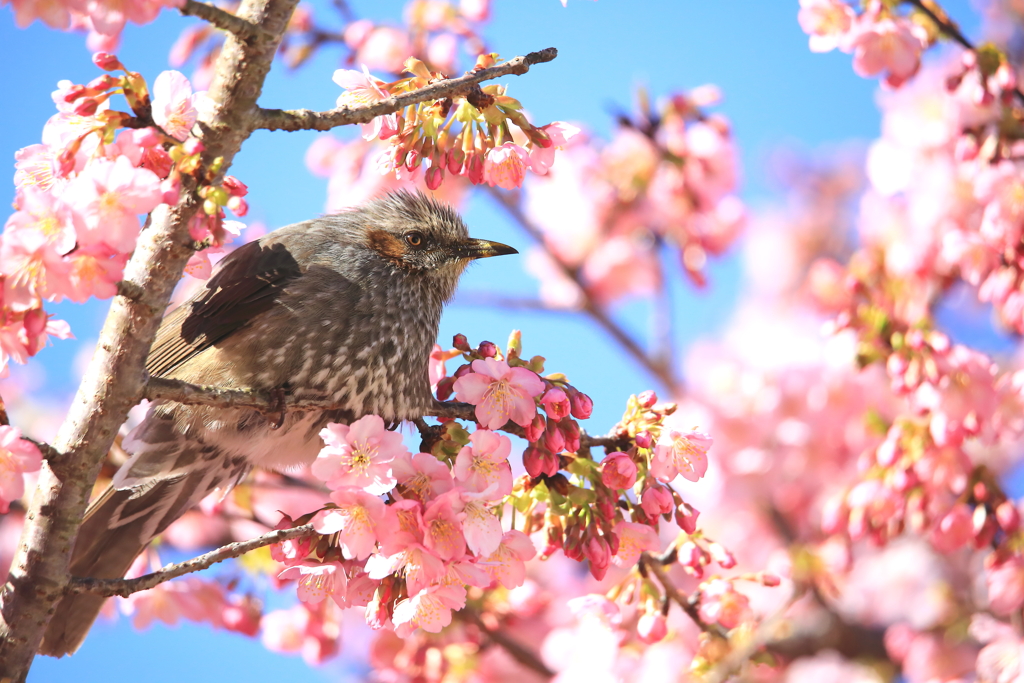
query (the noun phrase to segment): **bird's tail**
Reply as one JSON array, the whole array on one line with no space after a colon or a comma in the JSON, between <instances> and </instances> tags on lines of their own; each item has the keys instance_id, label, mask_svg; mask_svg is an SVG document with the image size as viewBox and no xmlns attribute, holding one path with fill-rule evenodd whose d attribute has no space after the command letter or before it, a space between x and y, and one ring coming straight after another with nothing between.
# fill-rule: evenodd
<instances>
[{"instance_id":1,"label":"bird's tail","mask_svg":"<svg viewBox=\"0 0 1024 683\"><path fill-rule=\"evenodd\" d=\"M134 561L154 537L163 532L171 523L217 488L233 484L245 470L245 464L221 452L216 447L189 439L174 430L170 420L158 418L152 414L126 441L126 447L136 452L116 475L111 485L90 505L76 539L70 565L70 574L77 578L122 579ZM58 657L74 653L80 646L101 609L105 598L92 593L79 593L62 598L49 622L39 653Z\"/></svg>"}]
</instances>

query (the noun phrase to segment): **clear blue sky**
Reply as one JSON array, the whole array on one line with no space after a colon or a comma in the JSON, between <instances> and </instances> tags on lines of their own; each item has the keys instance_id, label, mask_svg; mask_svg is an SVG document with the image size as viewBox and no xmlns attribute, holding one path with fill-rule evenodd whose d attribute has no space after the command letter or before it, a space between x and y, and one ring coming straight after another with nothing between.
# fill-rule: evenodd
<instances>
[{"instance_id":1,"label":"clear blue sky","mask_svg":"<svg viewBox=\"0 0 1024 683\"><path fill-rule=\"evenodd\" d=\"M656 96L706 83L719 84L726 96L720 110L731 119L743 157L743 197L755 205L770 200L773 186L765 174L765 159L773 150L787 146L810 150L850 140L868 141L878 133L879 119L874 102L875 83L853 75L847 54L812 55L796 22L796 0L674 0L643 2L571 0L566 9L556 0L496 0L489 40L505 58L553 45L559 49L559 58L507 83L540 123L558 119L581 122L601 135L608 132L613 108L629 108L636 85L643 84ZM194 626L170 630L158 626L139 636L124 622L98 626L80 653L69 660L40 659L30 675L31 682L131 680L143 672L147 683L188 681L275 680L288 675L308 680L337 680L344 670L343 662L311 674L300 659L277 657L241 637ZM575 384L593 395L597 406L589 429L601 432L619 417L626 396L654 385L592 328L575 316L485 311L455 303L442 322L440 338L446 344L455 332L502 343L512 327L523 329L526 352L547 356L549 371L565 371ZM7 106L0 108L0 157L11 161L15 150L38 141L42 125L54 111L49 95L60 78L85 83L97 75L81 35L56 33L37 23L26 30L14 29L11 11L0 8L0 82ZM251 216L275 227L308 218L323 211L326 183L307 174L302 157L313 135L260 132L247 142L231 171L250 186ZM699 294L684 286L676 297L680 310L679 349L723 327L742 284L736 250L710 269L712 288ZM330 108L339 92L330 79L339 57L327 51L298 73L272 72L262 99L263 106ZM165 68L168 48L181 29L193 21L167 12L153 25L129 28L118 54L124 63L151 79ZM516 259L505 257L471 269L462 288L530 296L537 287ZM59 342L39 355L33 372L39 390L66 401L74 343ZM483 196L471 202L466 217L474 234L525 247L529 239L513 230ZM94 340L107 302L91 306L58 306L56 311L70 321L79 340ZM349 0L356 15L397 19L401 15L402 2ZM942 3L971 33L978 25L967 0ZM644 331L642 307L618 311ZM13 185L0 183L0 200L9 205ZM315 10L327 16L329 2L318 2ZM600 367L601 384L589 380Z\"/></svg>"}]
</instances>

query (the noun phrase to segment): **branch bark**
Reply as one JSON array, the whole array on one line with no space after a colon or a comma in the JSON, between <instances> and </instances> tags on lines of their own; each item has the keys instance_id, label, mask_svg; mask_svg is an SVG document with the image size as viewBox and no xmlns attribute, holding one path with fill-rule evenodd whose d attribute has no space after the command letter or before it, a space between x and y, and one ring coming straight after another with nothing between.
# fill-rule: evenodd
<instances>
[{"instance_id":1,"label":"branch bark","mask_svg":"<svg viewBox=\"0 0 1024 683\"><path fill-rule=\"evenodd\" d=\"M0 680L25 681L53 607L68 588L70 553L101 463L129 409L139 401L145 380L145 359L172 291L191 254L188 224L198 207L194 181L186 177L176 206L161 205L152 215L125 270L126 290L138 296L115 296L94 354L73 403L53 445L53 455L42 463L36 491L26 515L26 523L0 601ZM242 20L261 26L267 37L244 42L229 33L216 65L216 74L208 94L216 106L203 114L200 123L206 148L202 162L207 166L217 157L222 157L225 171L251 131L257 99L283 33L298 0L243 0L238 13Z\"/></svg>"},{"instance_id":2,"label":"branch bark","mask_svg":"<svg viewBox=\"0 0 1024 683\"><path fill-rule=\"evenodd\" d=\"M243 41L250 41L258 39L268 39L273 37L259 26L237 16L218 7L194 0L185 0L185 4L179 9L182 15L193 16L204 20L216 27L233 34Z\"/></svg>"},{"instance_id":3,"label":"branch bark","mask_svg":"<svg viewBox=\"0 0 1024 683\"><path fill-rule=\"evenodd\" d=\"M217 563L243 555L253 550L291 539L309 535L315 532L311 523L296 528L275 530L252 540L232 543L192 559L165 567L155 572L131 579L99 579L79 577L73 578L67 587L69 593L93 592L107 597L116 596L126 597L136 592L151 589L160 584L181 576L203 570Z\"/></svg>"},{"instance_id":4,"label":"branch bark","mask_svg":"<svg viewBox=\"0 0 1024 683\"><path fill-rule=\"evenodd\" d=\"M505 634L499 629L492 629L487 626L477 612L470 607L466 607L457 613L459 618L476 626L485 636L489 640L503 649L516 661L527 668L550 679L556 674L548 668L535 653L516 640Z\"/></svg>"},{"instance_id":5,"label":"branch bark","mask_svg":"<svg viewBox=\"0 0 1024 683\"><path fill-rule=\"evenodd\" d=\"M556 48L545 48L491 67L471 72L457 78L443 80L418 90L393 96L372 104L358 107L344 107L322 112L305 109L295 110L260 109L257 127L268 130L284 130L288 131L307 130L326 131L339 126L357 123L367 123L376 117L400 110L406 106L426 101L448 98L465 93L481 82L509 75L521 75L527 73L531 65L551 61L557 57Z\"/></svg>"}]
</instances>

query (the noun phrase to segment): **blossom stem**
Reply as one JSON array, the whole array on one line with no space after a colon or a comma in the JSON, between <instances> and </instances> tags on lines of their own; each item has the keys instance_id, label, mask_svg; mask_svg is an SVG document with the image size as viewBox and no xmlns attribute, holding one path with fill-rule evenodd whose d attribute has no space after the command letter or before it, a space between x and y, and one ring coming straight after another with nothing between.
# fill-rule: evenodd
<instances>
[{"instance_id":1,"label":"blossom stem","mask_svg":"<svg viewBox=\"0 0 1024 683\"><path fill-rule=\"evenodd\" d=\"M126 597L137 592L150 589L171 579L208 568L214 564L243 555L253 550L284 541L314 534L312 523L297 527L275 530L251 540L232 543L192 559L171 565L152 573L132 579L102 579L79 577L72 578L67 587L68 593L80 593L85 592L96 593L107 597L116 596Z\"/></svg>"},{"instance_id":2,"label":"blossom stem","mask_svg":"<svg viewBox=\"0 0 1024 683\"><path fill-rule=\"evenodd\" d=\"M255 129L294 131L301 130L312 130L325 131L343 125L369 122L376 117L397 111L407 106L427 101L454 97L468 91L481 82L509 75L521 75L527 73L532 65L552 61L558 55L555 47L542 50L517 57L501 64L471 72L457 78L446 79L414 91L391 96L368 105L338 107L332 110L321 112L304 109L300 110L258 109Z\"/></svg>"},{"instance_id":3,"label":"blossom stem","mask_svg":"<svg viewBox=\"0 0 1024 683\"><path fill-rule=\"evenodd\" d=\"M555 672L551 671L536 654L513 638L504 633L498 628L493 629L487 626L479 614L469 606L457 613L459 618L475 626L494 644L502 648L516 661L529 669L548 678L554 677Z\"/></svg>"}]
</instances>

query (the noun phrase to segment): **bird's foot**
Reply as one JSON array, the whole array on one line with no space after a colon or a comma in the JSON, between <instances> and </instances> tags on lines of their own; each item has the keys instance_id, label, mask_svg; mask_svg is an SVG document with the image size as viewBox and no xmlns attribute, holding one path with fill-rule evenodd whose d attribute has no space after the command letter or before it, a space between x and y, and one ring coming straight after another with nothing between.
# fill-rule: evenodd
<instances>
[{"instance_id":1,"label":"bird's foot","mask_svg":"<svg viewBox=\"0 0 1024 683\"><path fill-rule=\"evenodd\" d=\"M280 386L271 390L270 393L273 400L273 408L271 412L277 414L276 419L272 422L270 426L272 430L279 430L283 425L287 416L286 403L286 390Z\"/></svg>"}]
</instances>

